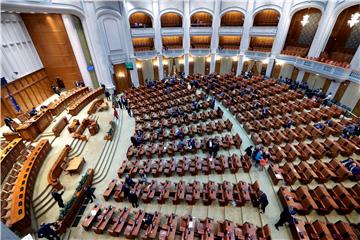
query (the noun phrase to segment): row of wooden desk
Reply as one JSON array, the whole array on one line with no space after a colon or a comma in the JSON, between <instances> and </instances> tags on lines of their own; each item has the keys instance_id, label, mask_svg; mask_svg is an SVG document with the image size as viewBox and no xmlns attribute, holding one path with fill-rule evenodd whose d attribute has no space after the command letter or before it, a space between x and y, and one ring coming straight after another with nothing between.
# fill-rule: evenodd
<instances>
[{"instance_id":1,"label":"row of wooden desk","mask_svg":"<svg viewBox=\"0 0 360 240\"><path fill-rule=\"evenodd\" d=\"M104 89L103 88L100 88L92 90L91 91L85 94L80 98L76 100L76 102L72 104L69 108L69 113L73 116L77 115L81 110L93 100L97 97L104 93Z\"/></svg>"},{"instance_id":2,"label":"row of wooden desk","mask_svg":"<svg viewBox=\"0 0 360 240\"><path fill-rule=\"evenodd\" d=\"M33 189L36 180L37 174L42 164L48 153L51 149L51 145L47 139L42 139L36 146L25 161L18 175L18 177L14 186L11 200L10 213L9 219L6 223L7 226L20 231L25 229L31 225L31 216L30 209L32 197Z\"/></svg>"},{"instance_id":3,"label":"row of wooden desk","mask_svg":"<svg viewBox=\"0 0 360 240\"><path fill-rule=\"evenodd\" d=\"M4 179L10 171L15 163L16 163L18 157L21 156L21 152L26 148L21 138L17 138L12 141L3 149L2 149L0 157L1 173L1 183L2 183Z\"/></svg>"},{"instance_id":4,"label":"row of wooden desk","mask_svg":"<svg viewBox=\"0 0 360 240\"><path fill-rule=\"evenodd\" d=\"M178 204L185 201L190 205L193 205L201 199L202 199L204 205L210 205L217 200L221 206L225 206L232 202L235 202L237 206L244 206L247 202L251 201L254 206L258 205L257 201L260 191L258 182L251 184L241 181L235 184L232 184L226 181L217 184L211 181L202 184L202 189L200 182L196 181L189 183L185 183L183 180L177 183L173 183L168 181L159 183L153 179L149 184L136 183L133 189L138 197L144 203L151 203L156 197L158 204L163 204L171 199L173 204ZM120 202L125 200L125 195L123 190L124 182L117 183L117 180L113 179L109 184L103 194L104 199L107 201L112 195L116 201Z\"/></svg>"},{"instance_id":5,"label":"row of wooden desk","mask_svg":"<svg viewBox=\"0 0 360 240\"><path fill-rule=\"evenodd\" d=\"M79 87L81 88L77 88L69 90L61 94L59 98L55 100L48 105L48 109L54 117L59 115L60 113L66 109L71 102L80 96L88 92L90 88L86 87Z\"/></svg>"},{"instance_id":6,"label":"row of wooden desk","mask_svg":"<svg viewBox=\"0 0 360 240\"><path fill-rule=\"evenodd\" d=\"M164 215L165 221L162 221L162 216L160 212L149 213L142 210L136 211L127 208L119 209L117 212L114 207L110 206L103 208L98 202L90 211L90 212L84 219L82 223L83 228L87 231L93 230L96 234L102 234L106 231L113 236L118 236L122 233L126 238L133 239L149 239L174 240L178 235L183 239L191 240L198 238L205 240L222 239L234 240L237 239L271 239L271 232L267 224L261 228L247 222L241 225L228 220L215 222L214 220L209 218L196 220L190 215L179 217L175 214Z\"/></svg>"},{"instance_id":7,"label":"row of wooden desk","mask_svg":"<svg viewBox=\"0 0 360 240\"><path fill-rule=\"evenodd\" d=\"M42 110L39 114L23 123L18 127L15 129L24 140L32 141L37 138L37 136L43 132L51 123L53 119L52 118L51 112L47 110L43 111Z\"/></svg>"}]
</instances>

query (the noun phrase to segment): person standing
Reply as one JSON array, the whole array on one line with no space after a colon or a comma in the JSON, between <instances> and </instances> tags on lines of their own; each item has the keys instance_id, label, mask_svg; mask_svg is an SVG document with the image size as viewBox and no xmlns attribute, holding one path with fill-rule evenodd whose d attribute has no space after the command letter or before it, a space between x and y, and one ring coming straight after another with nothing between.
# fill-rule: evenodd
<instances>
[{"instance_id":1,"label":"person standing","mask_svg":"<svg viewBox=\"0 0 360 240\"><path fill-rule=\"evenodd\" d=\"M4 119L5 124L12 132L16 132L12 125L14 122L15 121L8 116L7 115Z\"/></svg>"},{"instance_id":2,"label":"person standing","mask_svg":"<svg viewBox=\"0 0 360 240\"><path fill-rule=\"evenodd\" d=\"M64 205L64 203L62 197L62 196L64 192L63 190L61 193L60 193L56 191L54 191L50 194L52 194L53 199L57 202L59 207L62 208L66 207Z\"/></svg>"},{"instance_id":3,"label":"person standing","mask_svg":"<svg viewBox=\"0 0 360 240\"><path fill-rule=\"evenodd\" d=\"M132 205L132 207L136 208L139 207L138 201L138 197L134 191L130 191L129 196L128 194L128 198Z\"/></svg>"},{"instance_id":4,"label":"person standing","mask_svg":"<svg viewBox=\"0 0 360 240\"><path fill-rule=\"evenodd\" d=\"M265 213L265 209L268 204L269 204L267 196L263 191L260 191L260 195L258 199L257 199L259 206L261 210L260 213Z\"/></svg>"},{"instance_id":5,"label":"person standing","mask_svg":"<svg viewBox=\"0 0 360 240\"><path fill-rule=\"evenodd\" d=\"M128 113L129 117L132 117L131 110L130 106L126 106L126 109Z\"/></svg>"},{"instance_id":6,"label":"person standing","mask_svg":"<svg viewBox=\"0 0 360 240\"><path fill-rule=\"evenodd\" d=\"M88 188L85 188L85 192L86 198L90 200L90 203L93 203L93 199L96 199L96 197L93 192L93 191L90 187L86 187Z\"/></svg>"},{"instance_id":7,"label":"person standing","mask_svg":"<svg viewBox=\"0 0 360 240\"><path fill-rule=\"evenodd\" d=\"M275 224L275 228L278 230L279 230L279 226L283 226L284 223L289 222L287 223L292 223L294 220L293 216L291 216L296 214L295 208L294 210L292 207L284 207L284 210L281 212L279 221Z\"/></svg>"},{"instance_id":8,"label":"person standing","mask_svg":"<svg viewBox=\"0 0 360 240\"><path fill-rule=\"evenodd\" d=\"M245 149L246 156L247 154L250 158L252 155L252 150L253 146L251 145Z\"/></svg>"},{"instance_id":9,"label":"person standing","mask_svg":"<svg viewBox=\"0 0 360 240\"><path fill-rule=\"evenodd\" d=\"M107 99L107 101L111 101L110 97L110 93L109 92L105 90L105 96Z\"/></svg>"},{"instance_id":10,"label":"person standing","mask_svg":"<svg viewBox=\"0 0 360 240\"><path fill-rule=\"evenodd\" d=\"M113 113L114 117L118 120L119 116L117 111L115 107L112 109L114 110Z\"/></svg>"},{"instance_id":11,"label":"person standing","mask_svg":"<svg viewBox=\"0 0 360 240\"><path fill-rule=\"evenodd\" d=\"M45 238L51 240L60 240L60 237L58 236L53 228L53 225L54 227L55 223L50 223L44 224L46 223L41 223L40 227L37 232L38 238Z\"/></svg>"}]
</instances>

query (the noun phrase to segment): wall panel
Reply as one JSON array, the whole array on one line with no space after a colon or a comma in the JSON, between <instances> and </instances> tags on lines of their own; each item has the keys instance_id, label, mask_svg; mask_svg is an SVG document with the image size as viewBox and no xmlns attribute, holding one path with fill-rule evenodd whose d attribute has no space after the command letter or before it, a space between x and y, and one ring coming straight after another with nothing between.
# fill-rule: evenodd
<instances>
[{"instance_id":1,"label":"wall panel","mask_svg":"<svg viewBox=\"0 0 360 240\"><path fill-rule=\"evenodd\" d=\"M51 91L51 85L49 80L44 69L39 70L30 74L11 82L6 85L1 87L1 124L3 124L3 118L8 115L15 118L17 114L8 94L9 93L14 97L22 112L30 111L33 107L37 107L54 93Z\"/></svg>"},{"instance_id":2,"label":"wall panel","mask_svg":"<svg viewBox=\"0 0 360 240\"><path fill-rule=\"evenodd\" d=\"M44 66L47 75L51 82L55 82L55 79L58 77L63 80L66 88L70 89L75 87L75 82L82 79L75 57L62 20L61 15L55 14L20 14L32 39Z\"/></svg>"}]
</instances>

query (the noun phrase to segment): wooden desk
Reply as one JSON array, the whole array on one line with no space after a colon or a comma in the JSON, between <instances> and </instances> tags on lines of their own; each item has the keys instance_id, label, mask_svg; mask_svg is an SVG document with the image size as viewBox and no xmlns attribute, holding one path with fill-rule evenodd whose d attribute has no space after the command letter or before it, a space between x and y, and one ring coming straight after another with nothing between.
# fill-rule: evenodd
<instances>
[{"instance_id":1,"label":"wooden desk","mask_svg":"<svg viewBox=\"0 0 360 240\"><path fill-rule=\"evenodd\" d=\"M178 218L177 215L173 214L169 215L171 216L168 216L166 224L163 224L161 227L162 230L160 231L159 236L158 235L159 240L168 240L175 239L176 230Z\"/></svg>"},{"instance_id":2,"label":"wooden desk","mask_svg":"<svg viewBox=\"0 0 360 240\"><path fill-rule=\"evenodd\" d=\"M117 218L115 220L114 218L114 223L110 229L108 231L109 234L113 236L118 236L121 232L123 228L130 213L131 208L129 209L125 208L119 210L119 214Z\"/></svg>"},{"instance_id":3,"label":"wooden desk","mask_svg":"<svg viewBox=\"0 0 360 240\"><path fill-rule=\"evenodd\" d=\"M117 180L115 179L113 179L110 183L108 187L106 189L103 194L103 196L106 202L107 201L109 201L107 200L111 197L110 196L113 192L116 186Z\"/></svg>"},{"instance_id":4,"label":"wooden desk","mask_svg":"<svg viewBox=\"0 0 360 240\"><path fill-rule=\"evenodd\" d=\"M89 88L87 87L80 87L82 88L77 88L69 90L65 92L61 93L61 95L59 98L52 102L48 105L48 109L52 115L52 116L56 116L60 114L63 110L65 110L68 105L75 99L89 91Z\"/></svg>"},{"instance_id":5,"label":"wooden desk","mask_svg":"<svg viewBox=\"0 0 360 240\"><path fill-rule=\"evenodd\" d=\"M98 221L96 225L96 226L93 227L94 232L98 234L102 234L103 233L105 229L107 224L108 224L114 213L115 209L115 208L110 205L109 207L105 209L103 214L100 215L102 215L100 219L100 217L98 217Z\"/></svg>"},{"instance_id":6,"label":"wooden desk","mask_svg":"<svg viewBox=\"0 0 360 240\"><path fill-rule=\"evenodd\" d=\"M100 212L101 208L101 204L95 204L91 211L90 212L87 216L83 221L81 225L87 231L91 229L91 225L93 224L94 220L96 220L97 217Z\"/></svg>"},{"instance_id":7,"label":"wooden desk","mask_svg":"<svg viewBox=\"0 0 360 240\"><path fill-rule=\"evenodd\" d=\"M48 153L51 149L51 145L47 139L42 139L36 146L25 161L16 181L14 185L12 196L10 212L10 217L9 222L7 225L20 232L30 226L31 224L30 202L32 201L32 197L33 189L37 174L42 164Z\"/></svg>"},{"instance_id":8,"label":"wooden desk","mask_svg":"<svg viewBox=\"0 0 360 240\"><path fill-rule=\"evenodd\" d=\"M21 151L26 148L21 138L17 138L12 141L1 151L0 155L1 175L1 183L7 175L7 173L9 173L17 159L17 157L21 156Z\"/></svg>"},{"instance_id":9,"label":"wooden desk","mask_svg":"<svg viewBox=\"0 0 360 240\"><path fill-rule=\"evenodd\" d=\"M98 88L96 89L91 91L82 96L81 98L77 99L77 101L69 107L69 113L73 116L77 115L81 110L93 100L97 97L104 93L104 91L102 88Z\"/></svg>"},{"instance_id":10,"label":"wooden desk","mask_svg":"<svg viewBox=\"0 0 360 240\"><path fill-rule=\"evenodd\" d=\"M127 238L135 238L138 236L143 220L145 216L145 211L140 210L140 211L135 214L134 218L129 221L127 226L125 229L124 234L126 237Z\"/></svg>"},{"instance_id":11,"label":"wooden desk","mask_svg":"<svg viewBox=\"0 0 360 240\"><path fill-rule=\"evenodd\" d=\"M146 230L146 231L142 239L155 239L157 234L158 230L161 220L161 214L157 212L155 212L152 220L152 224L150 224Z\"/></svg>"},{"instance_id":12,"label":"wooden desk","mask_svg":"<svg viewBox=\"0 0 360 240\"><path fill-rule=\"evenodd\" d=\"M62 184L61 184L59 179L63 170L63 165L66 164L67 159L68 155L71 150L71 148L69 145L65 145L64 149L62 150L53 166L52 167L48 174L48 183L58 190L62 189Z\"/></svg>"},{"instance_id":13,"label":"wooden desk","mask_svg":"<svg viewBox=\"0 0 360 240\"><path fill-rule=\"evenodd\" d=\"M70 161L67 168L66 167L66 171L67 171L71 174L76 173L80 173L82 168L85 163L85 161L83 157L76 157L71 160Z\"/></svg>"},{"instance_id":14,"label":"wooden desk","mask_svg":"<svg viewBox=\"0 0 360 240\"><path fill-rule=\"evenodd\" d=\"M52 116L50 112L51 111L46 110L42 112L41 112L36 116L35 117L28 120L24 123L19 125L20 126L16 128L16 130L24 140L32 141L50 125L52 121Z\"/></svg>"}]
</instances>

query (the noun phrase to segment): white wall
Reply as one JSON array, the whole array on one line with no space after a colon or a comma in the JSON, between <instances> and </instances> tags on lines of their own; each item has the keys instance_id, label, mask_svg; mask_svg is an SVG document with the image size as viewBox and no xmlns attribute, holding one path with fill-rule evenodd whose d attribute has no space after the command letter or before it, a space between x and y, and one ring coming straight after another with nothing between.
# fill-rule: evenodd
<instances>
[{"instance_id":1,"label":"white wall","mask_svg":"<svg viewBox=\"0 0 360 240\"><path fill-rule=\"evenodd\" d=\"M29 74L44 67L36 50L28 32L19 14L1 13L1 49L2 53L1 70L1 77L5 77L8 82L15 80L21 77ZM18 74L13 73L17 72Z\"/></svg>"},{"instance_id":2,"label":"white wall","mask_svg":"<svg viewBox=\"0 0 360 240\"><path fill-rule=\"evenodd\" d=\"M357 103L360 97L360 85L352 82L350 82L341 100L339 101L343 104L353 109Z\"/></svg>"},{"instance_id":3,"label":"white wall","mask_svg":"<svg viewBox=\"0 0 360 240\"><path fill-rule=\"evenodd\" d=\"M325 82L326 78L319 75L318 75L311 73L310 73L307 81L310 89L317 89L322 88Z\"/></svg>"},{"instance_id":4,"label":"white wall","mask_svg":"<svg viewBox=\"0 0 360 240\"><path fill-rule=\"evenodd\" d=\"M280 74L279 75L279 79L281 75L284 80L287 76L287 78L291 78L292 73L294 69L294 66L290 64L283 64L281 68Z\"/></svg>"}]
</instances>

